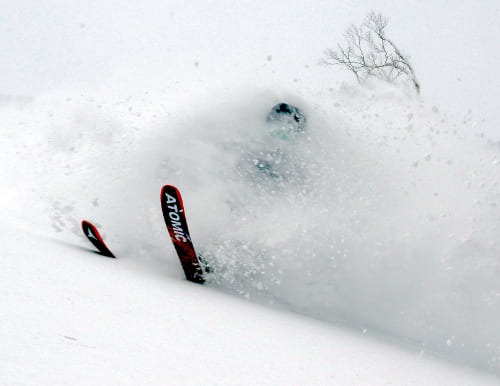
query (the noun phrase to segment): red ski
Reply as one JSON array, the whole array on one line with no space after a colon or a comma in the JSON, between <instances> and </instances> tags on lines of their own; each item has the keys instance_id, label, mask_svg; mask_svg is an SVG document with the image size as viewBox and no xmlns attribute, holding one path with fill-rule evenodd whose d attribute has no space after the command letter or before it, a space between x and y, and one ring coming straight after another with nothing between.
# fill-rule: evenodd
<instances>
[{"instance_id":1,"label":"red ski","mask_svg":"<svg viewBox=\"0 0 500 386\"><path fill-rule=\"evenodd\" d=\"M113 254L108 248L104 242L97 229L94 225L87 221L83 220L81 224L83 232L88 239L97 249L101 254L108 257L115 258Z\"/></svg>"},{"instance_id":2,"label":"red ski","mask_svg":"<svg viewBox=\"0 0 500 386\"><path fill-rule=\"evenodd\" d=\"M204 283L203 270L195 252L193 244L190 237L184 210L182 199L180 193L176 187L170 185L166 185L162 188L161 195L161 205L164 218L168 231L177 253L187 279L193 282L200 283Z\"/></svg>"}]
</instances>

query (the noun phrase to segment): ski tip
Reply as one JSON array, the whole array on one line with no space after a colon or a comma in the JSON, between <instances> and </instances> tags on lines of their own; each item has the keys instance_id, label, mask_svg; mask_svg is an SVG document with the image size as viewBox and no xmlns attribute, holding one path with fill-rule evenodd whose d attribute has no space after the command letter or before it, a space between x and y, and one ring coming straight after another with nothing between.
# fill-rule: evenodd
<instances>
[{"instance_id":1,"label":"ski tip","mask_svg":"<svg viewBox=\"0 0 500 386\"><path fill-rule=\"evenodd\" d=\"M82 220L81 224L82 230L87 239L94 245L101 255L112 258L116 258L106 245L97 229L93 224L86 220Z\"/></svg>"},{"instance_id":2,"label":"ski tip","mask_svg":"<svg viewBox=\"0 0 500 386\"><path fill-rule=\"evenodd\" d=\"M164 194L166 191L173 191L178 195L180 195L179 189L173 185L164 185L161 190L161 194L162 198Z\"/></svg>"},{"instance_id":3,"label":"ski tip","mask_svg":"<svg viewBox=\"0 0 500 386\"><path fill-rule=\"evenodd\" d=\"M183 211L184 209L183 204L183 200L180 192L178 188L173 185L164 185L162 189L161 188L161 193L160 197L162 208L174 200L178 201Z\"/></svg>"},{"instance_id":4,"label":"ski tip","mask_svg":"<svg viewBox=\"0 0 500 386\"><path fill-rule=\"evenodd\" d=\"M187 280L195 283L202 284L205 282L204 276L190 237L184 208L182 198L178 189L172 185L164 185L161 191L161 203L163 215L168 231L184 272Z\"/></svg>"}]
</instances>

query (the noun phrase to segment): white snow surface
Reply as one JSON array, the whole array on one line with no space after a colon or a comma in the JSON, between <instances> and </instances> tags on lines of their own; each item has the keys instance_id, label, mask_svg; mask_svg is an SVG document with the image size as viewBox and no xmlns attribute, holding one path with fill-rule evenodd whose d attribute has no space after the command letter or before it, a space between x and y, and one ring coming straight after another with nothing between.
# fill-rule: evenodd
<instances>
[{"instance_id":1,"label":"white snow surface","mask_svg":"<svg viewBox=\"0 0 500 386\"><path fill-rule=\"evenodd\" d=\"M0 383L5 384L469 384L497 384L500 373L500 149L497 106L500 85L491 70L500 58L493 48L499 36L499 5L492 1L471 2L451 7L448 2L312 2L191 2L115 1L94 2L23 1L5 6L0 17L4 54L0 60L0 150L0 191L2 259L0 274ZM342 40L342 31L374 7L390 18L389 33L411 54L422 85L420 98L403 86L375 82L359 87L342 69L318 65L324 50ZM195 247L213 269L203 286L186 282L165 228L159 204L160 188L171 183L181 190ZM272 105L285 101L300 107L307 117L307 131L288 143L270 135L264 120ZM96 223L117 260L96 255L79 229L82 218ZM271 161L281 177L271 179L254 166L262 158Z\"/></svg>"},{"instance_id":2,"label":"white snow surface","mask_svg":"<svg viewBox=\"0 0 500 386\"><path fill-rule=\"evenodd\" d=\"M209 287L196 285L173 277L168 266L154 268L130 259L116 261L89 253L84 246L79 248L11 226L2 227L2 241L5 248L0 281L3 295L0 338L3 344L0 356L2 364L1 383L7 385L42 384L58 385L149 384L221 385L240 384L407 384L462 385L497 384L497 380L482 374L429 359L424 355L397 347L361 333L296 315L263 307L223 294Z\"/></svg>"}]
</instances>

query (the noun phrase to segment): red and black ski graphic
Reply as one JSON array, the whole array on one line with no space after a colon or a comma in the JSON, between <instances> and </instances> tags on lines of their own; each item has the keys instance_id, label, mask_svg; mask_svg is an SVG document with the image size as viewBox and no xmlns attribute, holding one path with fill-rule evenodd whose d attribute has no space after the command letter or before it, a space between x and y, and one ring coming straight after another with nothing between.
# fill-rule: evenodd
<instances>
[{"instance_id":1,"label":"red and black ski graphic","mask_svg":"<svg viewBox=\"0 0 500 386\"><path fill-rule=\"evenodd\" d=\"M176 187L170 185L166 185L162 188L161 195L161 205L164 218L168 231L177 253L187 279L197 283L204 283L204 278L202 269L190 237L184 210L182 199L180 193Z\"/></svg>"},{"instance_id":2,"label":"red and black ski graphic","mask_svg":"<svg viewBox=\"0 0 500 386\"><path fill-rule=\"evenodd\" d=\"M81 224L83 232L88 239L98 250L102 255L109 257L115 258L112 252L108 249L99 233L97 229L94 225L87 221L83 220Z\"/></svg>"}]
</instances>

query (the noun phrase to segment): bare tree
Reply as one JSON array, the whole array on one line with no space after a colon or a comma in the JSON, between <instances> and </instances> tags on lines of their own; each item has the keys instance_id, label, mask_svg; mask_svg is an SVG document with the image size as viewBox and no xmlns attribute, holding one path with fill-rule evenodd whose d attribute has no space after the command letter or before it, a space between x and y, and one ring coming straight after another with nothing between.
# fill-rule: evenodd
<instances>
[{"instance_id":1,"label":"bare tree","mask_svg":"<svg viewBox=\"0 0 500 386\"><path fill-rule=\"evenodd\" d=\"M342 65L355 74L357 80L361 83L370 77L374 77L392 82L403 76L407 78L415 88L418 94L420 91L420 85L418 81L414 70L409 61L391 40L385 35L385 28L388 23L387 19L380 14L371 11L365 18L360 26L351 25L344 34L348 45L345 48L338 44L338 50L333 50L329 49L325 51L326 57L322 59L322 63L333 65Z\"/></svg>"}]
</instances>

